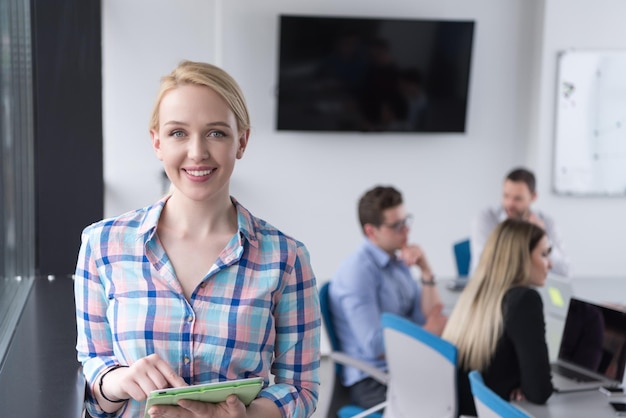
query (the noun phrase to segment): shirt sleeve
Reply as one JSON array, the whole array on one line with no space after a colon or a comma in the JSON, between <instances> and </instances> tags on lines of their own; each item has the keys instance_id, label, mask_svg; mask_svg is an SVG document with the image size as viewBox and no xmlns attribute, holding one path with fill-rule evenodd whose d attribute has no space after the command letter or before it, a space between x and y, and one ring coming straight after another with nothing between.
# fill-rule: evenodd
<instances>
[{"instance_id":1,"label":"shirt sleeve","mask_svg":"<svg viewBox=\"0 0 626 418\"><path fill-rule=\"evenodd\" d=\"M416 296L414 302L413 308L411 313L411 317L412 321L421 326L424 326L427 320L426 316L422 308L422 288L418 287L417 282L413 282L414 288L414 292Z\"/></svg>"},{"instance_id":2,"label":"shirt sleeve","mask_svg":"<svg viewBox=\"0 0 626 418\"><path fill-rule=\"evenodd\" d=\"M281 411L283 417L310 417L316 409L319 388L320 342L321 316L316 281L309 260L309 253L300 243L297 248L293 270L284 272L285 282L282 292L278 298L274 314L276 319L275 357L272 369L276 383L264 389L260 395L274 401Z\"/></svg>"},{"instance_id":3,"label":"shirt sleeve","mask_svg":"<svg viewBox=\"0 0 626 418\"><path fill-rule=\"evenodd\" d=\"M380 318L382 313L378 299L379 288L378 283L379 272L375 271L365 263L357 265L351 265L341 271L342 276L340 295L341 310L344 314L349 327L355 338L362 358L373 360L384 356L384 346L382 325Z\"/></svg>"},{"instance_id":4,"label":"shirt sleeve","mask_svg":"<svg viewBox=\"0 0 626 418\"><path fill-rule=\"evenodd\" d=\"M489 208L482 211L472 223L471 225L470 244L471 265L470 274L474 272L477 266L487 240L489 236L498 223L497 215Z\"/></svg>"},{"instance_id":5,"label":"shirt sleeve","mask_svg":"<svg viewBox=\"0 0 626 418\"><path fill-rule=\"evenodd\" d=\"M539 214L545 226L546 233L550 241L552 249L550 255L550 260L552 264L551 272L555 273L555 274L567 277L571 275L570 268L570 261L563 248L563 244L555 226L553 219L543 214Z\"/></svg>"},{"instance_id":6,"label":"shirt sleeve","mask_svg":"<svg viewBox=\"0 0 626 418\"><path fill-rule=\"evenodd\" d=\"M504 329L514 346L518 358L521 381L520 388L526 399L534 403L544 404L553 392L548 350L545 338L545 326L543 308L541 297L535 290L527 288L519 288L521 293L510 298L510 302L505 313L505 322Z\"/></svg>"},{"instance_id":7,"label":"shirt sleeve","mask_svg":"<svg viewBox=\"0 0 626 418\"><path fill-rule=\"evenodd\" d=\"M77 261L77 265L74 278L77 330L77 357L82 366L87 385L85 401L85 406L90 415L95 418L106 417L114 417L123 412L126 404L116 413L110 414L102 410L92 395L98 377L105 369L120 363L114 358L113 351L111 333L106 316L108 302L105 289L100 279L93 255L93 249L89 240L91 228L87 228L82 235L82 241Z\"/></svg>"}]
</instances>

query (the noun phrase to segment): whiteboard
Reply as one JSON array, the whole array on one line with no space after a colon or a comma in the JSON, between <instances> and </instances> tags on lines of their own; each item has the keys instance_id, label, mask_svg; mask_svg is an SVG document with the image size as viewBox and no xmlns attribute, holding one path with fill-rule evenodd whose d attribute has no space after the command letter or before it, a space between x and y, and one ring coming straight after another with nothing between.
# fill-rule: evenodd
<instances>
[{"instance_id":1,"label":"whiteboard","mask_svg":"<svg viewBox=\"0 0 626 418\"><path fill-rule=\"evenodd\" d=\"M575 195L626 196L626 51L567 51L559 54L556 111L554 170L553 174L554 190L557 194Z\"/></svg>"}]
</instances>

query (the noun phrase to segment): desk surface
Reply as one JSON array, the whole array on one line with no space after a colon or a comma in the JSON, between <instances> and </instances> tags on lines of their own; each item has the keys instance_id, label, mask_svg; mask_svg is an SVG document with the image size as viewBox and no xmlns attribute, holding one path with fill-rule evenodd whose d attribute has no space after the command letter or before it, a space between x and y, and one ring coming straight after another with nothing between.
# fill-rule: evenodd
<instances>
[{"instance_id":1,"label":"desk surface","mask_svg":"<svg viewBox=\"0 0 626 418\"><path fill-rule=\"evenodd\" d=\"M596 390L592 391L587 391L567 393L556 393L551 396L545 405L536 405L529 402L517 402L518 406L536 418L592 418L615 417L615 413L613 409L609 404L609 397ZM611 397L617 401L626 401L625 397Z\"/></svg>"},{"instance_id":2,"label":"desk surface","mask_svg":"<svg viewBox=\"0 0 626 418\"><path fill-rule=\"evenodd\" d=\"M518 405L536 418L589 418L616 417L615 412L609 404L609 397L596 390L578 392L553 394L545 405L536 405L529 402L519 402ZM588 300L597 303L610 303L626 305L626 277L624 278L573 278L568 280L572 284L573 296ZM555 359L560 341L565 318L546 314L546 337L551 359ZM460 294L461 290L448 290L445 280L438 287L445 313L449 314ZM626 402L626 396L610 398L613 400ZM545 292L540 292L544 301L544 306L548 303ZM559 278L552 279L547 280L564 280ZM564 301L566 305L569 303L569 299Z\"/></svg>"}]
</instances>

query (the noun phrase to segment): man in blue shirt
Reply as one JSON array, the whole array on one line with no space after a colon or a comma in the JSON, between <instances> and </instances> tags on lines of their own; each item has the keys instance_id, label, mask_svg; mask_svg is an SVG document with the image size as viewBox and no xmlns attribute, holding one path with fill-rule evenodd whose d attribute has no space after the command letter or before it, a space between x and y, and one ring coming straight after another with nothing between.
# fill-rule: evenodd
<instances>
[{"instance_id":1,"label":"man in blue shirt","mask_svg":"<svg viewBox=\"0 0 626 418\"><path fill-rule=\"evenodd\" d=\"M384 312L389 312L409 319L440 336L447 318L441 313L442 306L435 285L434 276L424 253L418 245L408 243L411 215L406 213L401 193L392 187L377 186L365 193L360 199L358 208L359 218L365 238L360 248L342 263L331 282L329 293L335 328L343 352L386 371L386 365L380 316ZM358 369L345 366L342 378L344 385L349 387L353 402L366 409L385 400L386 386L369 377ZM421 270L421 287L414 278L412 269Z\"/></svg>"}]
</instances>

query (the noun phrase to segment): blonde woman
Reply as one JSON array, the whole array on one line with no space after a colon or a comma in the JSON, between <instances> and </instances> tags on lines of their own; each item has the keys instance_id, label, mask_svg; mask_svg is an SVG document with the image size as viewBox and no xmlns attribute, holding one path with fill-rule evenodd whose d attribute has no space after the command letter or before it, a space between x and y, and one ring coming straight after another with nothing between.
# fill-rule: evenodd
<instances>
[{"instance_id":1,"label":"blonde woman","mask_svg":"<svg viewBox=\"0 0 626 418\"><path fill-rule=\"evenodd\" d=\"M258 376L266 382L258 397L247 408L234 394L216 404L181 399L177 406L157 405L147 411L150 417L270 418L311 416L316 408L319 388L319 353L320 313L316 282L305 245L252 214L230 194L230 182L236 161L243 157L249 141L250 120L244 97L235 80L221 69L207 63L184 61L162 80L150 123L153 150L172 184L171 193L151 205L88 226L84 231L74 280L78 331L77 350L87 384L86 409L91 417L143 417L145 401L151 390Z\"/></svg>"},{"instance_id":2,"label":"blonde woman","mask_svg":"<svg viewBox=\"0 0 626 418\"><path fill-rule=\"evenodd\" d=\"M550 266L550 245L545 231L529 222L509 218L498 225L489 237L475 273L461 295L444 329L443 337L457 346L459 354L459 413L465 415L476 415L467 375L470 370L480 370L486 384L505 399L526 400L536 403L544 403L553 391L545 332L542 299L533 286L543 286Z\"/></svg>"}]
</instances>

